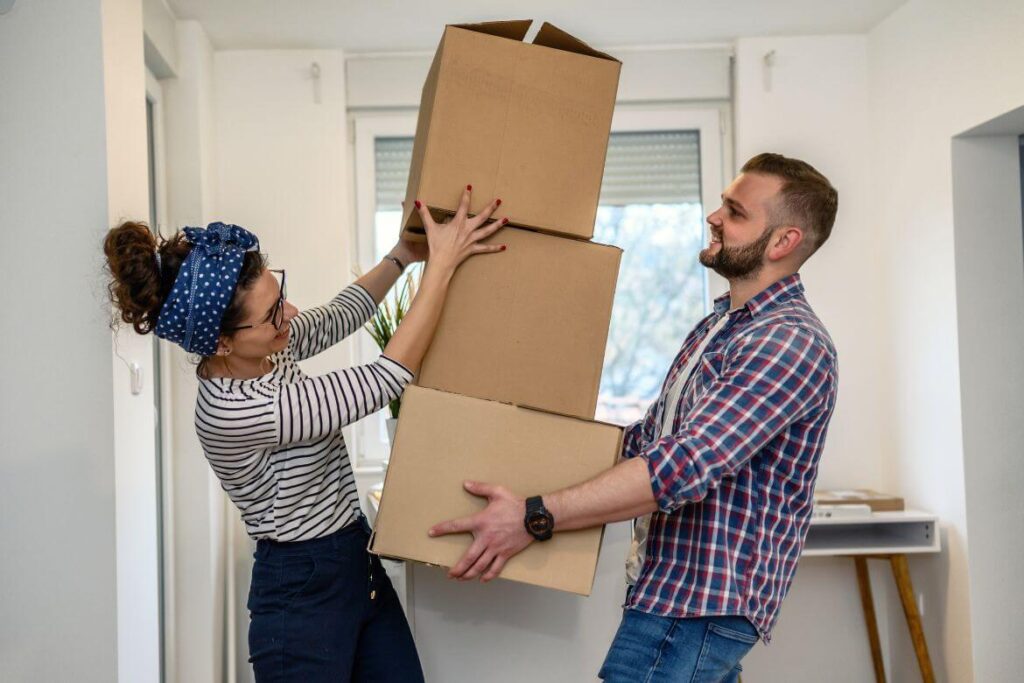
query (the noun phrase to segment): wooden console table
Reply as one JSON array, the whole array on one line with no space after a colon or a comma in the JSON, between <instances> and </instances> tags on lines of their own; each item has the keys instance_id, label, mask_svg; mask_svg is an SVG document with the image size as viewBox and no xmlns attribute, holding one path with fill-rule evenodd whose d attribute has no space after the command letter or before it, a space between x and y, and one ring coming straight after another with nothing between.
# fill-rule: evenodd
<instances>
[{"instance_id":1,"label":"wooden console table","mask_svg":"<svg viewBox=\"0 0 1024 683\"><path fill-rule=\"evenodd\" d=\"M912 554L941 552L936 516L914 511L877 512L868 517L844 517L812 520L802 556L835 556L852 558L855 564L860 595L871 652L876 682L885 683L886 678L868 566L868 559L879 559L887 561L891 567L922 677L924 683L934 683L935 679L909 570L907 555Z\"/></svg>"}]
</instances>

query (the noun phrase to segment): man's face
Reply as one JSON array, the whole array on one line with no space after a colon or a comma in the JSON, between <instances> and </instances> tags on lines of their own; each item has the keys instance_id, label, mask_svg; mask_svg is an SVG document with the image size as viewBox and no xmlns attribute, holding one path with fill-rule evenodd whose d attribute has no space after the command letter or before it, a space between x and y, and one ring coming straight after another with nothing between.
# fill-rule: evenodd
<instances>
[{"instance_id":1,"label":"man's face","mask_svg":"<svg viewBox=\"0 0 1024 683\"><path fill-rule=\"evenodd\" d=\"M764 264L764 256L772 237L772 231L769 227L772 211L782 187L782 181L776 177L754 173L741 174L727 187L722 196L723 205L707 217L710 235L709 245L700 252L699 259L702 265L712 269L726 279L742 279L755 277Z\"/></svg>"}]
</instances>

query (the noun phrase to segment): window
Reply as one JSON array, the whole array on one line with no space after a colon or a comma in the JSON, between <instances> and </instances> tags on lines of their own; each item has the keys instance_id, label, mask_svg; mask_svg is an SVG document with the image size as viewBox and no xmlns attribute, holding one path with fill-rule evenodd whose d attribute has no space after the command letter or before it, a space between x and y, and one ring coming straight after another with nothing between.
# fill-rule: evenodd
<instances>
[{"instance_id":1,"label":"window","mask_svg":"<svg viewBox=\"0 0 1024 683\"><path fill-rule=\"evenodd\" d=\"M617 113L610 141L593 240L624 249L614 304L596 419L624 425L640 417L656 395L685 335L710 309L711 297L725 289L724 282L698 264L697 256L704 244L706 207L716 207L722 185L722 150L718 110L673 110ZM411 159L415 118L357 119L357 182L368 180L373 184L359 188L360 251L365 267L378 261L396 241ZM366 439L379 441L381 453L386 446L383 417L364 421L371 424Z\"/></svg>"},{"instance_id":2,"label":"window","mask_svg":"<svg viewBox=\"0 0 1024 683\"><path fill-rule=\"evenodd\" d=\"M614 132L611 136L594 237L596 241L621 247L623 252L604 364L597 418L622 425L639 418L657 395L666 372L678 350L682 337L707 313L707 279L696 257L703 246L704 216L700 194L700 132L692 130Z\"/></svg>"},{"instance_id":3,"label":"window","mask_svg":"<svg viewBox=\"0 0 1024 683\"><path fill-rule=\"evenodd\" d=\"M354 117L354 173L356 188L356 249L360 272L367 272L387 253L398 239L401 209L411 161L412 141L416 125L416 114L396 114L392 115L359 115ZM387 457L389 447L385 420L390 414L385 409L358 422L352 432L351 453L353 467L358 472L378 468ZM356 352L360 363L371 362L381 353L367 333L359 333L356 337Z\"/></svg>"},{"instance_id":4,"label":"window","mask_svg":"<svg viewBox=\"0 0 1024 683\"><path fill-rule=\"evenodd\" d=\"M404 200L412 157L413 137L377 137L374 141L375 179L375 202L373 239L374 245L374 261L381 259L398 240L402 211L401 204Z\"/></svg>"}]
</instances>

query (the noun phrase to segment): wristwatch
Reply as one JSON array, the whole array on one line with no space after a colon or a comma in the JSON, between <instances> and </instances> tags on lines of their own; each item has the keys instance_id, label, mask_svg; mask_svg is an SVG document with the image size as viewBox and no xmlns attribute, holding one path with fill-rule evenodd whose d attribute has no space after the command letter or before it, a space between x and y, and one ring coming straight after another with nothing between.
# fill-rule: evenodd
<instances>
[{"instance_id":1,"label":"wristwatch","mask_svg":"<svg viewBox=\"0 0 1024 683\"><path fill-rule=\"evenodd\" d=\"M524 524L528 532L535 540L542 541L552 538L554 521L553 517L549 511L545 508L541 496L534 496L526 499L526 511L524 520Z\"/></svg>"}]
</instances>

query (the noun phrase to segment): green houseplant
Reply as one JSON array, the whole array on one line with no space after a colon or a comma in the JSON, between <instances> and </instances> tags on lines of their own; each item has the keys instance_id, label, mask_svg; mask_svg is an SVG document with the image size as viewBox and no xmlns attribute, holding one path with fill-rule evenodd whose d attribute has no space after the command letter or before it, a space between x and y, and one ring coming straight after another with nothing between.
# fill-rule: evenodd
<instances>
[{"instance_id":1,"label":"green houseplant","mask_svg":"<svg viewBox=\"0 0 1024 683\"><path fill-rule=\"evenodd\" d=\"M376 312L365 326L366 330L380 349L384 350L409 309L411 302L415 295L418 284L418 269L409 271L384 299L378 307ZM394 434L401 403L400 397L389 403L390 418L386 420L390 442L394 442Z\"/></svg>"}]
</instances>

